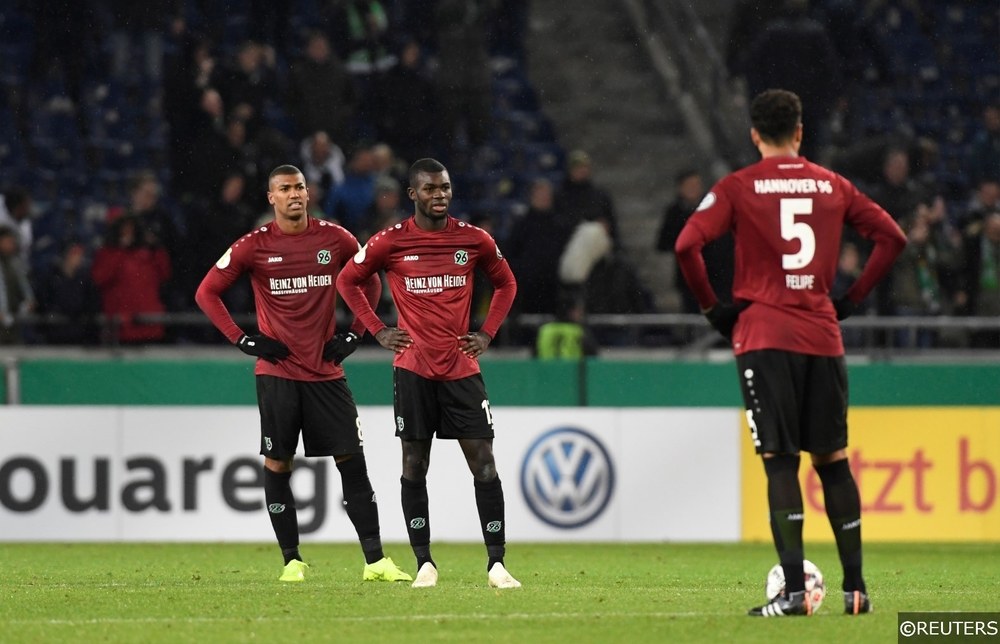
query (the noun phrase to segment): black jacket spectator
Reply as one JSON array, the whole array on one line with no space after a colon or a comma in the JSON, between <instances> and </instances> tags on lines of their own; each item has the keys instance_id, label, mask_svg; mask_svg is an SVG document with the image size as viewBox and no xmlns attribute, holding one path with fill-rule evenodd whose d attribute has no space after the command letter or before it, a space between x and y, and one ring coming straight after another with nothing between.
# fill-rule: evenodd
<instances>
[{"instance_id":1,"label":"black jacket spectator","mask_svg":"<svg viewBox=\"0 0 1000 644\"><path fill-rule=\"evenodd\" d=\"M526 214L515 222L503 249L518 282L517 303L521 312L556 314L557 294L560 288L559 265L561 255L572 230L562 226L556 217L553 207L552 185L546 180L540 179L533 183L530 200L530 206Z\"/></svg>"},{"instance_id":2,"label":"black jacket spectator","mask_svg":"<svg viewBox=\"0 0 1000 644\"><path fill-rule=\"evenodd\" d=\"M567 175L555 196L555 209L563 227L572 230L582 221L606 221L612 240L618 241L617 219L612 198L608 193L594 184L591 179L592 166L590 156L582 150L575 150L569 153Z\"/></svg>"},{"instance_id":3,"label":"black jacket spectator","mask_svg":"<svg viewBox=\"0 0 1000 644\"><path fill-rule=\"evenodd\" d=\"M432 151L437 99L434 85L424 73L421 49L417 42L411 41L402 48L399 64L384 73L373 78L369 98L370 113L380 140L390 144L400 157L411 163Z\"/></svg>"},{"instance_id":4,"label":"black jacket spectator","mask_svg":"<svg viewBox=\"0 0 1000 644\"><path fill-rule=\"evenodd\" d=\"M812 160L817 160L824 141L823 134L825 125L829 120L834 101L841 91L841 62L831 39L824 26L807 15L808 2L804 0L786 0L784 15L770 23L752 42L746 53L742 66L747 82L749 96L755 96L764 90L780 87L800 95L803 107L803 142L799 153Z\"/></svg>"},{"instance_id":5,"label":"black jacket spectator","mask_svg":"<svg viewBox=\"0 0 1000 644\"><path fill-rule=\"evenodd\" d=\"M78 242L72 242L67 245L58 261L40 275L36 289L39 314L63 317L65 322L45 326L40 329L45 341L51 344L78 344L83 345L96 344L99 337L94 317L100 310L98 293L91 278L84 245Z\"/></svg>"},{"instance_id":6,"label":"black jacket spectator","mask_svg":"<svg viewBox=\"0 0 1000 644\"><path fill-rule=\"evenodd\" d=\"M682 228L698 206L704 194L704 185L698 172L683 171L676 178L677 196L665 209L658 235L656 246L657 251L673 254L676 242ZM728 234L705 245L702 252L709 274L709 278L715 292L724 301L730 301L734 267L734 246L732 235ZM674 275L675 286L681 297L683 313L700 313L700 309L678 265Z\"/></svg>"},{"instance_id":7,"label":"black jacket spectator","mask_svg":"<svg viewBox=\"0 0 1000 644\"><path fill-rule=\"evenodd\" d=\"M300 133L326 132L332 140L340 144L349 143L351 134L350 127L357 108L357 96L353 80L340 60L332 51L327 37L321 33L315 32L309 36L304 57L292 64L290 76L288 98L288 108Z\"/></svg>"}]
</instances>

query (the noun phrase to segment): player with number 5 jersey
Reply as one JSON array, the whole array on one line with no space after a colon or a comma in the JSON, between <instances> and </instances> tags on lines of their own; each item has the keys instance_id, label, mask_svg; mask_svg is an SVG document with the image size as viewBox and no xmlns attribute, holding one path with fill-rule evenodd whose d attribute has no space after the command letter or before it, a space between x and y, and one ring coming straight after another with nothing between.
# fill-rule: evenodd
<instances>
[{"instance_id":1,"label":"player with number 5 jersey","mask_svg":"<svg viewBox=\"0 0 1000 644\"><path fill-rule=\"evenodd\" d=\"M846 293L846 300L855 305L863 300L888 270L905 241L899 228L888 213L841 176L800 156L771 155L720 180L702 201L676 246L684 274L704 311L712 308L718 301L708 281L700 251L703 245L732 229L736 235L733 301L754 303L739 314L739 321L732 330L735 354L761 349L780 349L816 355L836 356L844 353L836 312L830 294L838 263L843 225L849 225L876 244L863 272Z\"/></svg>"},{"instance_id":2,"label":"player with number 5 jersey","mask_svg":"<svg viewBox=\"0 0 1000 644\"><path fill-rule=\"evenodd\" d=\"M476 504L487 553L488 585L497 588L516 588L521 585L505 569L505 532L504 497L493 454L493 418L478 362L510 310L516 291L515 278L491 235L448 214L453 189L447 169L436 160L427 158L416 161L410 168L408 194L414 205L414 216L373 236L339 274L337 286L346 303L384 348L394 351L394 410L402 451L401 502L418 571L413 586L423 588L436 586L439 574L430 552L430 524L426 480L433 437L458 440L473 477ZM397 326L390 327L380 320L364 296L362 286L377 271L384 271L398 312ZM473 272L477 267L485 272L495 288L486 318L480 330L469 330Z\"/></svg>"},{"instance_id":3,"label":"player with number 5 jersey","mask_svg":"<svg viewBox=\"0 0 1000 644\"><path fill-rule=\"evenodd\" d=\"M762 92L751 102L751 140L762 156L761 160L718 181L689 219L674 245L682 272L710 323L733 344L751 439L765 466L772 533L786 582L785 592L765 605L751 609L751 616L809 615L812 611L804 585L802 530L804 511L798 476L801 451L808 451L823 488L826 508L842 564L845 611L851 614L870 612L871 604L862 574L860 497L847 458L847 375L839 320L846 318L887 272L907 241L892 217L844 178L798 155L802 137L802 105L797 94L779 89ZM842 230L846 223L875 244L861 274L845 293L832 300L830 292L838 262ZM704 245L732 230L736 247L732 303L719 301L709 282L701 250Z\"/></svg>"}]
</instances>

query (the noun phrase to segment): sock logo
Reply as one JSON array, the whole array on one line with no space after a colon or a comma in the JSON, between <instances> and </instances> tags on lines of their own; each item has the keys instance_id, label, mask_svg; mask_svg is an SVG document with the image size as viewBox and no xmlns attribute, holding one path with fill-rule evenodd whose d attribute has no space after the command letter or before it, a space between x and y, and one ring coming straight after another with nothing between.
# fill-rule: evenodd
<instances>
[{"instance_id":1,"label":"sock logo","mask_svg":"<svg viewBox=\"0 0 1000 644\"><path fill-rule=\"evenodd\" d=\"M490 521L485 528L487 532L492 533L496 533L500 531L502 527L502 521Z\"/></svg>"},{"instance_id":2,"label":"sock logo","mask_svg":"<svg viewBox=\"0 0 1000 644\"><path fill-rule=\"evenodd\" d=\"M861 523L861 519L860 518L853 521L846 523L841 526L841 530L847 530L856 528L860 527Z\"/></svg>"},{"instance_id":3,"label":"sock logo","mask_svg":"<svg viewBox=\"0 0 1000 644\"><path fill-rule=\"evenodd\" d=\"M279 514L285 511L285 504L279 503L273 503L268 506L268 511L273 514Z\"/></svg>"},{"instance_id":4,"label":"sock logo","mask_svg":"<svg viewBox=\"0 0 1000 644\"><path fill-rule=\"evenodd\" d=\"M416 530L423 529L426 525L426 518L422 517L414 517L409 523L410 528Z\"/></svg>"}]
</instances>

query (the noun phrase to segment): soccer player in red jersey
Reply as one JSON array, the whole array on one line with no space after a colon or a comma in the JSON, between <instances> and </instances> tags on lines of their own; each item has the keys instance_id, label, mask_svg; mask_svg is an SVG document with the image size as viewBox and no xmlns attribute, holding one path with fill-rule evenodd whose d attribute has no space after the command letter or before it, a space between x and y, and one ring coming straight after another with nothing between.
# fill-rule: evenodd
<instances>
[{"instance_id":1,"label":"soccer player in red jersey","mask_svg":"<svg viewBox=\"0 0 1000 644\"><path fill-rule=\"evenodd\" d=\"M281 165L270 172L267 197L276 219L237 239L208 272L197 290L196 301L215 326L245 353L258 357L255 368L258 404L260 411L265 499L271 522L286 563L280 581L301 582L308 567L300 557L296 507L290 483L293 461L301 432L306 456L333 456L341 477L347 513L357 532L365 557L364 580L407 581L413 579L383 554L376 499L367 474L360 420L340 362L353 352L364 329L356 319L350 332L335 334L336 278L341 268L361 248L354 236L341 226L308 216L308 191L303 174L295 166ZM235 323L220 296L244 273L249 274L255 301L259 333L249 336ZM382 288L376 277L360 285L364 297L376 302Z\"/></svg>"},{"instance_id":2,"label":"soccer player in red jersey","mask_svg":"<svg viewBox=\"0 0 1000 644\"><path fill-rule=\"evenodd\" d=\"M426 481L433 437L458 440L473 476L476 503L488 556L488 582L491 587L514 588L521 586L504 567L505 544L504 497L493 454L493 419L478 362L510 310L516 291L515 278L492 237L486 231L449 216L452 187L447 169L436 160L427 158L416 161L410 168L408 195L415 205L414 216L374 235L340 274L337 287L350 308L383 347L394 351L394 407L397 435L401 440L403 458L401 498L409 539L417 560L418 573L413 587L436 586L438 572L430 552L430 530ZM383 269L398 312L398 326L389 327L379 319L363 292L363 285ZM474 270L477 266L487 274L495 289L485 322L477 332L469 329Z\"/></svg>"},{"instance_id":3,"label":"soccer player in red jersey","mask_svg":"<svg viewBox=\"0 0 1000 644\"><path fill-rule=\"evenodd\" d=\"M846 459L848 390L843 345L838 320L844 320L886 274L907 240L891 216L844 178L798 155L802 138L801 103L797 95L786 90L768 90L755 97L750 108L752 140L763 159L722 179L710 190L679 236L675 248L683 273L711 325L733 343L750 433L767 475L772 534L786 580L786 592L765 605L750 610L752 616L808 615L812 612L804 589L802 532L803 502L797 475L801 451L809 452L823 487L828 518L833 529L844 573L843 586L846 613L857 614L872 610L863 578L859 491ZM734 303L720 303L710 285L701 253L702 246L732 230L735 240ZM862 273L841 298L830 299L844 223L875 243Z\"/></svg>"}]
</instances>

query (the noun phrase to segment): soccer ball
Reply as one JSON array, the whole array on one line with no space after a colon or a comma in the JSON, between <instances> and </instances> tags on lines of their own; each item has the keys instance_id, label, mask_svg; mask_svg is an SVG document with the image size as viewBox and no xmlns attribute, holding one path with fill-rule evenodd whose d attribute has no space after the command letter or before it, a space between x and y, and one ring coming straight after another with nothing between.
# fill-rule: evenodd
<instances>
[{"instance_id":1,"label":"soccer ball","mask_svg":"<svg viewBox=\"0 0 1000 644\"><path fill-rule=\"evenodd\" d=\"M808 594L813 614L819 609L825 597L826 590L823 574L815 564L808 560L804 560L805 589ZM771 601L785 589L785 579L783 569L780 564L775 564L767 574L765 585L765 593L768 601Z\"/></svg>"}]
</instances>

